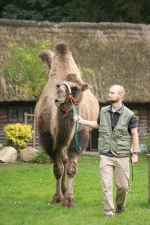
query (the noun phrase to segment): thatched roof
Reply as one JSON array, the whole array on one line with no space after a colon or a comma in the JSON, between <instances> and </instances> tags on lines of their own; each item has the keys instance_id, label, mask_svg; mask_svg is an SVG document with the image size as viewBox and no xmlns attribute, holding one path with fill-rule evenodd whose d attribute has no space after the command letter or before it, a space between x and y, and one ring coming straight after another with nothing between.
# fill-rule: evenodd
<instances>
[{"instance_id":1,"label":"thatched roof","mask_svg":"<svg viewBox=\"0 0 150 225\"><path fill-rule=\"evenodd\" d=\"M28 21L20 21L0 19L0 27L1 31L0 42L0 65L7 61L9 59L8 44L16 42L22 46L28 47L36 41L43 41L48 39L50 40L51 50L53 50L54 46L57 42L66 42L69 46L76 63L80 69L89 68L92 72L91 74L83 72L83 80L89 83L93 92L101 103L106 103L106 95L109 87L115 84L120 84L125 87L126 93L125 102L131 103L143 103L150 102L150 92L149 88L150 80L150 25L122 23L57 23ZM1 83L0 96L0 101L7 101L13 98L17 100L19 99L19 95L12 97L12 93L6 98L7 89L4 95L1 91L5 83L0 81ZM26 98L22 96L20 99L25 100Z\"/></svg>"},{"instance_id":2,"label":"thatched roof","mask_svg":"<svg viewBox=\"0 0 150 225\"><path fill-rule=\"evenodd\" d=\"M5 81L3 77L0 77L0 102L4 102L19 101L33 101L31 102L35 101L35 98L33 97L28 96L27 93L26 93L19 91L17 87L7 86Z\"/></svg>"}]
</instances>

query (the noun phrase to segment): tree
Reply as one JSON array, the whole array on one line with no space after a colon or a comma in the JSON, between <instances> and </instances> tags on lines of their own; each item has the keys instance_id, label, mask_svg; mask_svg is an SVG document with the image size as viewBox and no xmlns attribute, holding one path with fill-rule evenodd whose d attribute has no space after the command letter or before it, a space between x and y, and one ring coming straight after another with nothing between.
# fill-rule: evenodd
<instances>
[{"instance_id":1,"label":"tree","mask_svg":"<svg viewBox=\"0 0 150 225\"><path fill-rule=\"evenodd\" d=\"M21 0L5 0L7 1L1 0L0 5L0 17L3 18L14 19L19 20L23 19L24 20L31 20L44 21L59 22L64 20L62 19L68 15L67 4L70 0L41 0L43 1L35 0L25 0L27 1Z\"/></svg>"},{"instance_id":2,"label":"tree","mask_svg":"<svg viewBox=\"0 0 150 225\"><path fill-rule=\"evenodd\" d=\"M46 79L43 68L43 65L41 61L38 57L38 54L41 50L49 48L49 41L44 41L46 42L38 42L36 43L28 49L22 49L24 48L18 46L16 43L10 44L9 48L11 55L11 60L4 64L2 68L1 74L5 79L7 84L11 84L13 86L17 86L18 90L20 90L27 93L30 96L34 96L37 100L41 93L46 82Z\"/></svg>"},{"instance_id":3,"label":"tree","mask_svg":"<svg viewBox=\"0 0 150 225\"><path fill-rule=\"evenodd\" d=\"M150 23L150 0L108 0L110 1L102 0L75 0L68 3L69 13L68 11L68 16L66 20L71 21L82 22L80 21L89 22L120 22L141 23Z\"/></svg>"},{"instance_id":4,"label":"tree","mask_svg":"<svg viewBox=\"0 0 150 225\"><path fill-rule=\"evenodd\" d=\"M21 0L0 0L0 17L3 18L22 20L20 19L27 20L48 21L53 22L97 22L95 23L102 22L124 22L137 23L141 23L150 24L150 0L99 0L41 0L43 1L35 0L25 0L27 1Z\"/></svg>"}]
</instances>

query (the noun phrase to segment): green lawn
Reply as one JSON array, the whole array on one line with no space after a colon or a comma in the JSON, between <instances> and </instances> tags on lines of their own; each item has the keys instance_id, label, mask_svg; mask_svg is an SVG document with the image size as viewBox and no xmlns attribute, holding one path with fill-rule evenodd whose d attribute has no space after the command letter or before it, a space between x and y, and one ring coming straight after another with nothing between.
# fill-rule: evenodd
<instances>
[{"instance_id":1,"label":"green lawn","mask_svg":"<svg viewBox=\"0 0 150 225\"><path fill-rule=\"evenodd\" d=\"M0 225L110 225L150 225L150 205L148 205L148 168L146 156L141 154L139 157L139 162L134 168L134 179L131 183L131 187L126 202L125 213L120 215L116 215L112 218L105 217L103 210L103 201L100 182L99 169L99 156L82 155L79 159L78 164L78 170L74 184L75 204L75 208L64 208L60 205L52 205L51 202L55 189L55 180L52 171L52 165L43 165L28 163L0 164Z\"/></svg>"}]
</instances>

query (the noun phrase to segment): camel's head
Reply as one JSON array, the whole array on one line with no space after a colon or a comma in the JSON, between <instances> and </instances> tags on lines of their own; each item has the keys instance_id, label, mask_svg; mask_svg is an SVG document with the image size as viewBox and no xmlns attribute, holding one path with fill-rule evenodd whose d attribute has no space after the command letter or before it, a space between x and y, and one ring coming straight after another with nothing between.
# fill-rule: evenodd
<instances>
[{"instance_id":1,"label":"camel's head","mask_svg":"<svg viewBox=\"0 0 150 225\"><path fill-rule=\"evenodd\" d=\"M68 74L65 79L60 82L58 82L56 86L57 90L55 96L55 103L58 107L66 105L70 105L73 101L76 104L78 104L81 100L83 96L83 91L87 90L89 87L90 86L86 83L82 83L84 82L78 78L75 74Z\"/></svg>"}]
</instances>

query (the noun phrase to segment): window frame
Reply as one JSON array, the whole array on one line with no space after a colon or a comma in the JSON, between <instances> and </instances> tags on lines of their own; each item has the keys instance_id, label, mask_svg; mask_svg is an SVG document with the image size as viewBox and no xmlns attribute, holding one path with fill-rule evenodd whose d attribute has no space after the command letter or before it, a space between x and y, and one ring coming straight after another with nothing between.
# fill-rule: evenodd
<instances>
[{"instance_id":1,"label":"window frame","mask_svg":"<svg viewBox=\"0 0 150 225\"><path fill-rule=\"evenodd\" d=\"M8 109L8 121L11 122L22 122L20 123L24 122L25 118L24 113L27 112L29 114L33 114L33 107L31 106L9 106ZM31 123L33 122L33 118L32 116L28 116L27 118L27 122ZM15 119L11 117L16 117ZM16 114L15 112L16 110Z\"/></svg>"}]
</instances>

